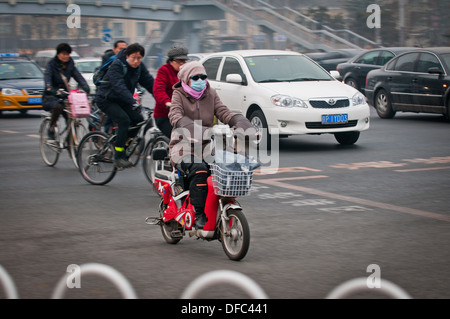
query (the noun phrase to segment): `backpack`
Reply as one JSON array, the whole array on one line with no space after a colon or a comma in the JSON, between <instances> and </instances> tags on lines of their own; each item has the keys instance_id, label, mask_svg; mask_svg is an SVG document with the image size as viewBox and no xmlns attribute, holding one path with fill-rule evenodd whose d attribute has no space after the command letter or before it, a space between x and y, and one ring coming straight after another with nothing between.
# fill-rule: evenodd
<instances>
[{"instance_id":1,"label":"backpack","mask_svg":"<svg viewBox=\"0 0 450 319\"><path fill-rule=\"evenodd\" d=\"M105 63L105 64L101 66L98 70L96 70L93 76L93 82L97 87L101 84L104 77L112 64L117 57L117 55L114 55L109 58ZM126 75L127 71L127 67L121 60L121 63L123 67L124 76ZM140 72L141 70L139 65L138 72L138 79L140 76Z\"/></svg>"},{"instance_id":2,"label":"backpack","mask_svg":"<svg viewBox=\"0 0 450 319\"><path fill-rule=\"evenodd\" d=\"M102 80L109 69L111 65L117 57L117 55L113 55L97 70L95 72L93 76L93 83L97 86L99 86L101 84Z\"/></svg>"}]
</instances>

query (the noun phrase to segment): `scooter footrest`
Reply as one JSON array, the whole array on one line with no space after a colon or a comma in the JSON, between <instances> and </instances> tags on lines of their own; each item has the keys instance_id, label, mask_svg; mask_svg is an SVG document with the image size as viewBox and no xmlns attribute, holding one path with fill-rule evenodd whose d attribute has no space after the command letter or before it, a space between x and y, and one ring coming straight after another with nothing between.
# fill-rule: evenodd
<instances>
[{"instance_id":1,"label":"scooter footrest","mask_svg":"<svg viewBox=\"0 0 450 319\"><path fill-rule=\"evenodd\" d=\"M178 230L176 231L174 231L170 232L171 237L175 239L182 238L183 236L182 232Z\"/></svg>"},{"instance_id":2,"label":"scooter footrest","mask_svg":"<svg viewBox=\"0 0 450 319\"><path fill-rule=\"evenodd\" d=\"M151 225L160 225L161 223L161 218L157 217L147 217L145 221L146 224Z\"/></svg>"}]
</instances>

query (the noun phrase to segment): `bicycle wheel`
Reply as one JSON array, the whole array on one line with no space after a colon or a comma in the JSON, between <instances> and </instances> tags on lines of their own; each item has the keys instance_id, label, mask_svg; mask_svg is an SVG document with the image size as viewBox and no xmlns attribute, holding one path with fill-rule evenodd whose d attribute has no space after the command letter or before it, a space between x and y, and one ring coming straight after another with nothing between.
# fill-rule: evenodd
<instances>
[{"instance_id":1,"label":"bicycle wheel","mask_svg":"<svg viewBox=\"0 0 450 319\"><path fill-rule=\"evenodd\" d=\"M145 175L148 181L153 184L155 178L155 174L157 170L171 170L171 166L170 161L166 160L167 161L154 161L152 158L152 153L153 149L160 148L166 148L168 151L169 145L169 139L165 136L161 135L153 139L148 142L143 155L143 167Z\"/></svg>"},{"instance_id":2,"label":"bicycle wheel","mask_svg":"<svg viewBox=\"0 0 450 319\"><path fill-rule=\"evenodd\" d=\"M114 164L114 145L108 141L109 136L103 132L90 132L84 136L79 145L77 157L79 170L84 179L90 183L96 185L103 185L111 181L117 172L117 169Z\"/></svg>"},{"instance_id":3,"label":"bicycle wheel","mask_svg":"<svg viewBox=\"0 0 450 319\"><path fill-rule=\"evenodd\" d=\"M88 133L88 129L86 127L81 121L74 120L73 124L72 129L70 133L69 140L69 145L68 143L70 157L71 157L76 167L78 168L77 154L79 145L80 145L82 138Z\"/></svg>"},{"instance_id":4,"label":"bicycle wheel","mask_svg":"<svg viewBox=\"0 0 450 319\"><path fill-rule=\"evenodd\" d=\"M221 238L222 246L227 256L232 260L238 261L245 257L248 251L250 242L250 231L249 226L244 214L241 210L228 210L228 221L224 224L222 226Z\"/></svg>"},{"instance_id":5,"label":"bicycle wheel","mask_svg":"<svg viewBox=\"0 0 450 319\"><path fill-rule=\"evenodd\" d=\"M51 122L50 118L45 118L42 122L40 129L40 147L41 155L44 161L48 166L53 167L57 163L61 151L59 147L59 136L57 128L55 128L55 139L50 139L48 135L48 130L50 126L50 122Z\"/></svg>"}]
</instances>

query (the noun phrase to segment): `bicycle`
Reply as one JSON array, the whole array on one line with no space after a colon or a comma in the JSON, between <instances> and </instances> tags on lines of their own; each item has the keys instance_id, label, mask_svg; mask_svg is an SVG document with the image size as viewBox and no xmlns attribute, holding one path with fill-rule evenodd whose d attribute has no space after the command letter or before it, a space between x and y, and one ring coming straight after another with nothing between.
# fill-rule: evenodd
<instances>
[{"instance_id":1,"label":"bicycle","mask_svg":"<svg viewBox=\"0 0 450 319\"><path fill-rule=\"evenodd\" d=\"M40 149L42 158L47 165L51 167L55 166L60 156L64 149L67 149L72 160L75 166L78 168L77 159L77 151L81 140L84 135L88 133L86 126L82 123L82 119L72 117L72 114L69 101L68 101L67 97L69 93L67 91L60 89L57 93L59 100L59 102L64 104L64 112L66 112L68 116L65 128L60 131L60 126L57 122L54 133L54 138L51 138L48 134L51 121L51 114L49 113L42 114L43 120L40 126L39 135L40 133Z\"/></svg>"},{"instance_id":2,"label":"bicycle","mask_svg":"<svg viewBox=\"0 0 450 319\"><path fill-rule=\"evenodd\" d=\"M114 145L116 137L115 132L108 134L100 130L87 133L81 141L77 157L79 166L79 170L84 179L88 182L95 185L104 185L110 182L116 174L118 169L114 164ZM144 107L144 116L145 120L130 128L129 131L138 129L137 135L133 138L129 138L126 145L126 155L128 160L136 167L142 157L143 159L143 168L147 179L152 184L155 178L154 174L155 170L153 167L159 167L161 161L154 161L151 155L152 150L155 146L168 148L169 140L154 124L152 116L152 110ZM146 136L149 132L150 137L146 142Z\"/></svg>"}]
</instances>

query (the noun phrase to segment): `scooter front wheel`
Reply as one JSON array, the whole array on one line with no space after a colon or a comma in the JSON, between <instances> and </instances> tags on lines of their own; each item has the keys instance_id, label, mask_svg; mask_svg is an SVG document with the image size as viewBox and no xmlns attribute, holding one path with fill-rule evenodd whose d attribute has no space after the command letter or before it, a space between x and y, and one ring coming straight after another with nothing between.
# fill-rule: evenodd
<instances>
[{"instance_id":1,"label":"scooter front wheel","mask_svg":"<svg viewBox=\"0 0 450 319\"><path fill-rule=\"evenodd\" d=\"M228 211L228 219L222 226L221 238L222 246L227 256L232 260L238 261L245 257L248 251L250 243L250 231L249 226L247 220L245 216L241 210L235 210L233 209Z\"/></svg>"},{"instance_id":2,"label":"scooter front wheel","mask_svg":"<svg viewBox=\"0 0 450 319\"><path fill-rule=\"evenodd\" d=\"M163 221L161 224L161 231L163 236L167 243L172 244L176 244L181 240L183 236L180 230L179 229L179 224L178 222L174 220L170 220L170 221L164 223Z\"/></svg>"}]
</instances>

